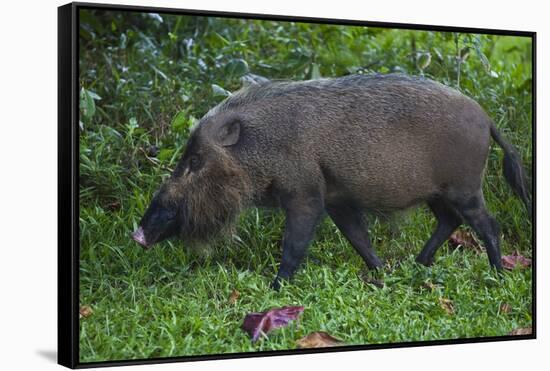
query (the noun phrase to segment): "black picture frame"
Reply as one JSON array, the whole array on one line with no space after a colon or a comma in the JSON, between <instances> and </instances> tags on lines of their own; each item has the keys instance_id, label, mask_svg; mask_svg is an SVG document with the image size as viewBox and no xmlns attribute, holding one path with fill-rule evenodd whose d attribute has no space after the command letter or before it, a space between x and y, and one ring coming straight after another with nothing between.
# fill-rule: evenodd
<instances>
[{"instance_id":1,"label":"black picture frame","mask_svg":"<svg viewBox=\"0 0 550 371\"><path fill-rule=\"evenodd\" d=\"M253 357L262 357L280 355L393 348L536 339L537 318L536 307L536 257L537 253L536 228L536 65L536 32L477 28L450 27L446 26L379 22L243 13L103 4L77 2L58 7L58 363L69 368L85 368L103 366L114 366ZM533 78L532 83L533 142L532 183L533 206L532 225L533 240L532 253L533 260L532 299L532 333L528 335L519 335L427 341L417 341L401 343L361 345L316 349L304 349L193 356L125 360L83 363L79 361L79 229L78 225L79 215L79 160L78 156L79 140L79 77L79 38L78 33L80 9L94 9L120 11L143 12L264 20L305 22L312 23L379 27L399 29L440 31L529 37L532 41Z\"/></svg>"}]
</instances>

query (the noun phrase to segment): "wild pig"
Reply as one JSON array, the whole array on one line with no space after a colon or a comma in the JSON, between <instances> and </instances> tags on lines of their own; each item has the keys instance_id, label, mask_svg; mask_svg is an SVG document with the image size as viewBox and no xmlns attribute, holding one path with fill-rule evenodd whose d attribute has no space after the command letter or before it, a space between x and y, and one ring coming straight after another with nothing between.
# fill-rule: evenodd
<instances>
[{"instance_id":1,"label":"wild pig","mask_svg":"<svg viewBox=\"0 0 550 371\"><path fill-rule=\"evenodd\" d=\"M289 279L302 261L317 225L326 212L371 269L382 265L369 241L366 214L386 214L427 203L437 220L437 227L416 259L426 265L432 264L435 252L460 224L467 222L485 243L490 265L501 269L498 224L486 209L482 189L482 179L492 137L504 150L503 170L505 178L531 214L529 186L518 154L502 137L489 117L476 102L453 89L425 78L391 74L387 75L359 75L299 82L265 82L242 89L209 111L192 132L184 153L171 177L162 185L133 235L134 240L146 248L166 238L178 235L184 240L205 242L229 229L241 211L254 206L281 207L286 215L282 260L273 287L278 288L281 279Z\"/></svg>"}]
</instances>

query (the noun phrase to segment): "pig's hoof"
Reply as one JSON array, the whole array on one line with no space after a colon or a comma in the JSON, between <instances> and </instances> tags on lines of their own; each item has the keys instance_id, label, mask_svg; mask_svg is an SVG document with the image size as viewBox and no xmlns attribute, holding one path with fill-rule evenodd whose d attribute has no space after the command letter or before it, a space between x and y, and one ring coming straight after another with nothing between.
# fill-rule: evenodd
<instances>
[{"instance_id":1,"label":"pig's hoof","mask_svg":"<svg viewBox=\"0 0 550 371\"><path fill-rule=\"evenodd\" d=\"M496 264L490 263L490 267L495 270L498 274L502 275L503 271L503 267L501 262L499 260Z\"/></svg>"},{"instance_id":2,"label":"pig's hoof","mask_svg":"<svg viewBox=\"0 0 550 371\"><path fill-rule=\"evenodd\" d=\"M271 284L271 288L276 291L280 291L281 285L280 286L280 281L281 279L277 276Z\"/></svg>"},{"instance_id":3,"label":"pig's hoof","mask_svg":"<svg viewBox=\"0 0 550 371\"><path fill-rule=\"evenodd\" d=\"M367 265L370 270L377 271L383 270L384 266L384 264L380 261L377 262L373 264L367 264Z\"/></svg>"},{"instance_id":4,"label":"pig's hoof","mask_svg":"<svg viewBox=\"0 0 550 371\"><path fill-rule=\"evenodd\" d=\"M427 267L429 267L433 265L433 259L424 257L423 256L419 256L416 258L416 262L423 265Z\"/></svg>"}]
</instances>

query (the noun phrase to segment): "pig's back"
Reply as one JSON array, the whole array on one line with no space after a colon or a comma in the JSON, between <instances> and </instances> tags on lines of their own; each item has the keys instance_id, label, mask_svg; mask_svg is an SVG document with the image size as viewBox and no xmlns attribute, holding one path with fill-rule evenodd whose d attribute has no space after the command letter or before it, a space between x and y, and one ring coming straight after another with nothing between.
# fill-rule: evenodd
<instances>
[{"instance_id":1,"label":"pig's back","mask_svg":"<svg viewBox=\"0 0 550 371\"><path fill-rule=\"evenodd\" d=\"M368 208L382 212L406 208L442 192L475 189L479 186L489 146L489 119L477 104L457 91L432 81L418 78L391 75L369 78L352 77L347 81L340 81L334 87L334 99L338 101L339 118L330 110L324 113L325 109L321 104L318 108L322 113L317 117L322 124L314 129L324 132L313 147L317 149L318 160L326 180L328 202L338 202L340 198L356 200ZM351 85L357 88L342 88L338 95L338 84Z\"/></svg>"}]
</instances>

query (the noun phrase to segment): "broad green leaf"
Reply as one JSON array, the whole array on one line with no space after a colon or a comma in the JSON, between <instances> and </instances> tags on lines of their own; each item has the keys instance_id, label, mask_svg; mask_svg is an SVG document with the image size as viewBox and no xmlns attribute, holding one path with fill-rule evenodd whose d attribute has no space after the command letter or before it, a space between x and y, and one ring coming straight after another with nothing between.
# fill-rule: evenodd
<instances>
[{"instance_id":1,"label":"broad green leaf","mask_svg":"<svg viewBox=\"0 0 550 371\"><path fill-rule=\"evenodd\" d=\"M241 59L234 59L232 60L226 64L225 68L225 72L228 77L240 77L244 75L249 72L249 69L248 64L245 60Z\"/></svg>"},{"instance_id":2,"label":"broad green leaf","mask_svg":"<svg viewBox=\"0 0 550 371\"><path fill-rule=\"evenodd\" d=\"M186 118L186 113L183 111L179 111L173 118L171 122L171 126L174 131L180 132L184 130L187 125L188 122Z\"/></svg>"},{"instance_id":3,"label":"broad green leaf","mask_svg":"<svg viewBox=\"0 0 550 371\"><path fill-rule=\"evenodd\" d=\"M163 23L163 19L159 14L155 13L147 13L149 17L161 23Z\"/></svg>"},{"instance_id":4,"label":"broad green leaf","mask_svg":"<svg viewBox=\"0 0 550 371\"><path fill-rule=\"evenodd\" d=\"M475 48L477 54L481 62L485 68L487 72L490 72L491 68L490 63L488 59L482 51L478 45L476 45Z\"/></svg>"},{"instance_id":5,"label":"broad green leaf","mask_svg":"<svg viewBox=\"0 0 550 371\"><path fill-rule=\"evenodd\" d=\"M214 96L222 96L227 97L231 95L231 93L220 86L216 84L212 84L212 89Z\"/></svg>"},{"instance_id":6,"label":"broad green leaf","mask_svg":"<svg viewBox=\"0 0 550 371\"><path fill-rule=\"evenodd\" d=\"M122 33L120 36L119 46L121 49L125 49L127 45L127 37L125 33Z\"/></svg>"},{"instance_id":7,"label":"broad green leaf","mask_svg":"<svg viewBox=\"0 0 550 371\"><path fill-rule=\"evenodd\" d=\"M311 71L310 76L311 79L321 79L322 77L322 76L319 69L319 65L316 63L312 63L310 70Z\"/></svg>"},{"instance_id":8,"label":"broad green leaf","mask_svg":"<svg viewBox=\"0 0 550 371\"><path fill-rule=\"evenodd\" d=\"M127 134L130 138L131 137L133 136L135 132L139 127L137 120L135 117L131 117L133 118L130 118L128 124L126 125L127 127Z\"/></svg>"},{"instance_id":9,"label":"broad green leaf","mask_svg":"<svg viewBox=\"0 0 550 371\"><path fill-rule=\"evenodd\" d=\"M138 127L139 127L137 120L135 117L133 117L129 119L129 127L134 129Z\"/></svg>"},{"instance_id":10,"label":"broad green leaf","mask_svg":"<svg viewBox=\"0 0 550 371\"><path fill-rule=\"evenodd\" d=\"M80 108L84 117L87 119L91 119L94 115L96 110L95 103L92 95L89 91L84 88L81 89L80 98Z\"/></svg>"},{"instance_id":11,"label":"broad green leaf","mask_svg":"<svg viewBox=\"0 0 550 371\"><path fill-rule=\"evenodd\" d=\"M191 115L188 119L189 123L189 130L191 131L198 125L200 121L195 117Z\"/></svg>"},{"instance_id":12,"label":"broad green leaf","mask_svg":"<svg viewBox=\"0 0 550 371\"><path fill-rule=\"evenodd\" d=\"M157 157L160 161L169 161L174 153L174 149L173 149L163 148L165 149L161 149Z\"/></svg>"},{"instance_id":13,"label":"broad green leaf","mask_svg":"<svg viewBox=\"0 0 550 371\"><path fill-rule=\"evenodd\" d=\"M266 83L268 83L270 80L262 76L257 75L249 73L244 75L240 79L243 86L256 85L260 85Z\"/></svg>"},{"instance_id":14,"label":"broad green leaf","mask_svg":"<svg viewBox=\"0 0 550 371\"><path fill-rule=\"evenodd\" d=\"M97 94L94 92L90 90L86 90L88 94L89 94L91 98L92 96L92 99L97 100L101 100L101 97Z\"/></svg>"},{"instance_id":15,"label":"broad green leaf","mask_svg":"<svg viewBox=\"0 0 550 371\"><path fill-rule=\"evenodd\" d=\"M470 49L469 47L465 47L460 50L460 58L462 63L469 57L470 53Z\"/></svg>"},{"instance_id":16,"label":"broad green leaf","mask_svg":"<svg viewBox=\"0 0 550 371\"><path fill-rule=\"evenodd\" d=\"M419 53L417 56L417 65L420 70L424 70L425 69L430 65L431 59L431 55L429 52L425 52L423 53Z\"/></svg>"}]
</instances>

